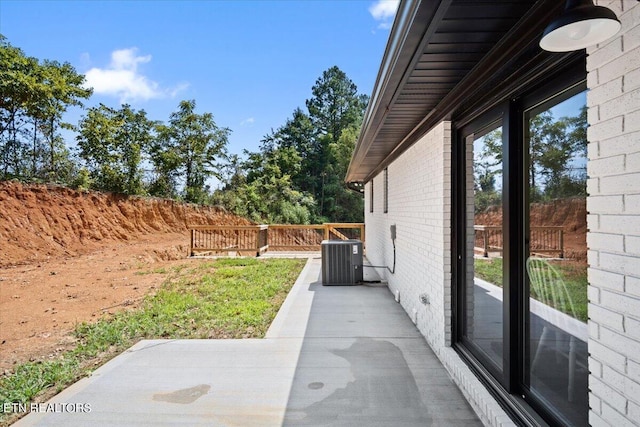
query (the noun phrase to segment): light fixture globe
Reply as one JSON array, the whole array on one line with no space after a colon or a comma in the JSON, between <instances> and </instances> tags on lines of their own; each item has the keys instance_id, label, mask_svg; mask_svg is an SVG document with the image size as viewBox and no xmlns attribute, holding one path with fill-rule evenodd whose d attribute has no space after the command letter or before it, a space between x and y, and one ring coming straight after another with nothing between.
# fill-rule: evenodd
<instances>
[{"instance_id":1,"label":"light fixture globe","mask_svg":"<svg viewBox=\"0 0 640 427\"><path fill-rule=\"evenodd\" d=\"M545 50L553 52L564 52L582 49L604 41L616 34L620 30L621 25L614 12L605 7L594 5L592 0L567 0L564 13L551 22L546 28L540 41L540 47Z\"/></svg>"}]
</instances>

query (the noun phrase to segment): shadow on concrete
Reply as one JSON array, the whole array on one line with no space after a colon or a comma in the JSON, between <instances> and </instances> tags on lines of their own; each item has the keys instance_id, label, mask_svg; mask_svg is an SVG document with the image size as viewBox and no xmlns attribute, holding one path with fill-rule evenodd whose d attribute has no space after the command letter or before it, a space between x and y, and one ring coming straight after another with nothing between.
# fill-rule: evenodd
<instances>
[{"instance_id":1,"label":"shadow on concrete","mask_svg":"<svg viewBox=\"0 0 640 427\"><path fill-rule=\"evenodd\" d=\"M426 426L434 425L451 426L481 425L470 407L400 305L395 302L387 287L380 284L353 286L322 286L319 280L308 287L313 297L283 422L284 426Z\"/></svg>"}]
</instances>

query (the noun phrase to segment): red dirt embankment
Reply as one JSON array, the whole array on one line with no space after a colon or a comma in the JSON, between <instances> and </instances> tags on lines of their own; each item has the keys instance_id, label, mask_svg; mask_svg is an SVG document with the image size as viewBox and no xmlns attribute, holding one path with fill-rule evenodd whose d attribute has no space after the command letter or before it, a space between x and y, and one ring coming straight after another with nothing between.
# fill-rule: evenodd
<instances>
[{"instance_id":1,"label":"red dirt embankment","mask_svg":"<svg viewBox=\"0 0 640 427\"><path fill-rule=\"evenodd\" d=\"M565 257L574 259L578 261L586 261L586 254L587 250L586 241L587 225L586 198L559 199L544 203L533 203L530 208L530 220L531 226L563 226L564 235ZM482 225L497 226L502 224L502 208L494 206L475 215L475 225Z\"/></svg>"},{"instance_id":2,"label":"red dirt embankment","mask_svg":"<svg viewBox=\"0 0 640 427\"><path fill-rule=\"evenodd\" d=\"M249 225L248 220L227 213L220 209L183 204L167 200L78 191L60 187L3 182L0 186L0 374L17 363L44 358L54 358L74 344L70 334L76 323L93 320L114 311L136 307L146 295L155 291L167 277L167 273L175 264L201 262L197 260L186 260L189 243L187 225Z\"/></svg>"},{"instance_id":3,"label":"red dirt embankment","mask_svg":"<svg viewBox=\"0 0 640 427\"><path fill-rule=\"evenodd\" d=\"M185 233L187 225L249 225L249 221L227 213L220 209L180 203L170 200L126 196L114 194L76 191L68 188L39 185L24 185L13 182L1 182L0 187L0 240L2 247L0 254L0 266L32 262L59 256L84 254L101 247L108 242L132 241L144 235L163 233Z\"/></svg>"}]
</instances>

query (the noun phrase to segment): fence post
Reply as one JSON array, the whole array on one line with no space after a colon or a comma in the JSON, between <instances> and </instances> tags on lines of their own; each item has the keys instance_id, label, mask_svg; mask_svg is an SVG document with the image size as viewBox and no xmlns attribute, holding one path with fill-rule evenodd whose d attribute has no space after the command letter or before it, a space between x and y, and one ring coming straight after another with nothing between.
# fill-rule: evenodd
<instances>
[{"instance_id":1,"label":"fence post","mask_svg":"<svg viewBox=\"0 0 640 427\"><path fill-rule=\"evenodd\" d=\"M266 248L265 251L266 252L268 251L269 243L269 227L267 224L266 227L264 230L264 241L262 242Z\"/></svg>"},{"instance_id":2,"label":"fence post","mask_svg":"<svg viewBox=\"0 0 640 427\"><path fill-rule=\"evenodd\" d=\"M560 258L564 258L564 242L563 229L560 229L559 232L559 236L560 254Z\"/></svg>"},{"instance_id":3,"label":"fence post","mask_svg":"<svg viewBox=\"0 0 640 427\"><path fill-rule=\"evenodd\" d=\"M327 223L325 223L323 224L324 228L324 240L329 240L329 224Z\"/></svg>"},{"instance_id":4,"label":"fence post","mask_svg":"<svg viewBox=\"0 0 640 427\"><path fill-rule=\"evenodd\" d=\"M260 255L260 236L261 230L260 232L261 227L258 225L256 226L255 241L256 257L259 257Z\"/></svg>"},{"instance_id":5,"label":"fence post","mask_svg":"<svg viewBox=\"0 0 640 427\"><path fill-rule=\"evenodd\" d=\"M189 256L194 256L194 239L195 229L191 229L190 232L190 245Z\"/></svg>"},{"instance_id":6,"label":"fence post","mask_svg":"<svg viewBox=\"0 0 640 427\"><path fill-rule=\"evenodd\" d=\"M484 229L482 230L483 236L483 242L484 252L483 256L486 257L488 257L488 249L489 243L488 234L486 229Z\"/></svg>"}]
</instances>

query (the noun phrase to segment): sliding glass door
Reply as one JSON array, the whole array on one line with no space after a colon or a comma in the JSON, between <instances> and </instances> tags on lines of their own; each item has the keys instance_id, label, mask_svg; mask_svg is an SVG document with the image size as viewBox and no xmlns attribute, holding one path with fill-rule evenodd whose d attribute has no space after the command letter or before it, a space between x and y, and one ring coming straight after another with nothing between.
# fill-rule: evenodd
<instances>
[{"instance_id":1,"label":"sliding glass door","mask_svg":"<svg viewBox=\"0 0 640 427\"><path fill-rule=\"evenodd\" d=\"M528 148L527 165L527 247L525 267L528 290L528 306L526 351L529 360L524 381L532 396L561 416L567 424L588 425L587 310L586 208L586 92L572 93L579 89L574 88L525 111L525 144Z\"/></svg>"},{"instance_id":2,"label":"sliding glass door","mask_svg":"<svg viewBox=\"0 0 640 427\"><path fill-rule=\"evenodd\" d=\"M530 411L552 423L579 426L588 424L586 209L586 84L569 73L558 80L505 100L501 105L474 118L458 129L454 157L454 245L456 293L454 308L456 327L456 346L493 388L518 411Z\"/></svg>"}]
</instances>

